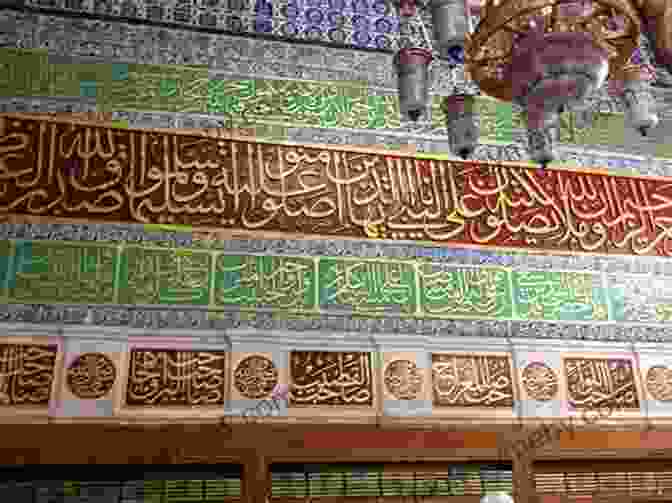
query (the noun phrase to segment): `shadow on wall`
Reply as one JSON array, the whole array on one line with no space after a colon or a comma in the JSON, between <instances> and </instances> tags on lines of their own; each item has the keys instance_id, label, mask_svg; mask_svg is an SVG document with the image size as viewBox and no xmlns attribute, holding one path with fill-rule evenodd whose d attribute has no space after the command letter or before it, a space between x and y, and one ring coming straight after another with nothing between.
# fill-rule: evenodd
<instances>
[{"instance_id":1,"label":"shadow on wall","mask_svg":"<svg viewBox=\"0 0 672 503\"><path fill-rule=\"evenodd\" d=\"M261 400L256 406L245 409L240 415L245 423L248 424L255 422L262 418L267 417L272 415L275 408L279 415L281 407L281 403L288 401L289 385L277 384L273 391L270 399ZM225 431L230 436L234 433L229 420L232 416L225 415L220 418L219 426L221 430Z\"/></svg>"}]
</instances>

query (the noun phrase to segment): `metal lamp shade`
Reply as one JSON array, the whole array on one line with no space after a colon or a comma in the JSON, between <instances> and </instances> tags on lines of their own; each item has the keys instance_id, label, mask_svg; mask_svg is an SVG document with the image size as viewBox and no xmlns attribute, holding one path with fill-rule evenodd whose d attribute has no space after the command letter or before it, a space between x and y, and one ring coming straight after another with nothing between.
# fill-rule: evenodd
<instances>
[{"instance_id":1,"label":"metal lamp shade","mask_svg":"<svg viewBox=\"0 0 672 503\"><path fill-rule=\"evenodd\" d=\"M435 36L440 54L444 58L454 58L456 53L463 53L465 42L471 30L471 19L465 0L431 0L431 6L432 22Z\"/></svg>"},{"instance_id":2,"label":"metal lamp shade","mask_svg":"<svg viewBox=\"0 0 672 503\"><path fill-rule=\"evenodd\" d=\"M648 132L657 126L659 119L655 111L655 101L652 96L649 83L646 75L635 75L634 78L624 80L622 99L626 107L626 120L628 124L638 131L644 136L647 136Z\"/></svg>"},{"instance_id":3,"label":"metal lamp shade","mask_svg":"<svg viewBox=\"0 0 672 503\"><path fill-rule=\"evenodd\" d=\"M554 148L558 133L558 128L559 114L555 111L546 110L542 107L531 107L527 109L527 126L528 152L532 161L537 163L544 167L556 158Z\"/></svg>"},{"instance_id":4,"label":"metal lamp shade","mask_svg":"<svg viewBox=\"0 0 672 503\"><path fill-rule=\"evenodd\" d=\"M420 48L408 48L400 50L395 59L395 63L398 73L398 93L401 113L415 121L417 121L426 110L429 100L429 64L432 60L432 56L430 51Z\"/></svg>"},{"instance_id":5,"label":"metal lamp shade","mask_svg":"<svg viewBox=\"0 0 672 503\"><path fill-rule=\"evenodd\" d=\"M468 158L474 151L477 147L480 135L480 128L479 117L476 109L474 96L460 95L455 95L444 98L443 108L446 115L446 123L451 151L463 159Z\"/></svg>"},{"instance_id":6,"label":"metal lamp shade","mask_svg":"<svg viewBox=\"0 0 672 503\"><path fill-rule=\"evenodd\" d=\"M611 79L608 84L608 90L611 95L621 100L626 110L626 122L645 137L651 129L656 127L659 121L658 116L655 112L655 100L652 95L649 82L653 77L650 70L644 65L632 65L624 69L622 79Z\"/></svg>"}]
</instances>

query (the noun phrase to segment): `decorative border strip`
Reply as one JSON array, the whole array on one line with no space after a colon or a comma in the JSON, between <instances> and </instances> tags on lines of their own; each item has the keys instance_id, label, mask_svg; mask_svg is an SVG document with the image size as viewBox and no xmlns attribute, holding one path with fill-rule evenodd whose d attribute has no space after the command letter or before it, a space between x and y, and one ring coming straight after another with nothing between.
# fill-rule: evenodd
<instances>
[{"instance_id":1,"label":"decorative border strip","mask_svg":"<svg viewBox=\"0 0 672 503\"><path fill-rule=\"evenodd\" d=\"M458 335L506 338L511 337L542 340L621 342L672 342L672 334L669 328L640 325L603 325L566 323L464 320L425 320L390 318L370 319L329 315L311 319L291 319L285 315L279 316L268 313L258 313L254 316L235 311L219 313L219 319L214 319L205 311L182 309L142 309L127 307L100 307L30 304L2 304L0 308L0 323L24 323L139 328L147 330L174 329L186 329L198 331L252 329L260 332L299 333L367 333L432 337L450 335Z\"/></svg>"}]
</instances>

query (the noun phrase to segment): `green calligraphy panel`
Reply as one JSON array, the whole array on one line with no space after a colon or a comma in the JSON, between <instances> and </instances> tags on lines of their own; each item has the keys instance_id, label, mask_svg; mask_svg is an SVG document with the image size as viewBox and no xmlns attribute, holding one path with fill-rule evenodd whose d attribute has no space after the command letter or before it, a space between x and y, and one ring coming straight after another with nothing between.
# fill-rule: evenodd
<instances>
[{"instance_id":1,"label":"green calligraphy panel","mask_svg":"<svg viewBox=\"0 0 672 503\"><path fill-rule=\"evenodd\" d=\"M107 105L118 110L129 110L158 111L188 113L207 113L208 99L208 74L207 67L189 66L134 65L128 67L128 79L112 81Z\"/></svg>"},{"instance_id":2,"label":"green calligraphy panel","mask_svg":"<svg viewBox=\"0 0 672 503\"><path fill-rule=\"evenodd\" d=\"M320 307L326 311L343 309L366 315L379 315L389 311L405 315L415 314L417 305L414 267L410 264L401 262L370 260L365 261L333 258L324 258L319 261Z\"/></svg>"},{"instance_id":3,"label":"green calligraphy panel","mask_svg":"<svg viewBox=\"0 0 672 503\"><path fill-rule=\"evenodd\" d=\"M601 321L608 319L607 298L601 283L599 274L571 272L533 271L512 271L513 294L518 316L522 319L583 321Z\"/></svg>"},{"instance_id":4,"label":"green calligraphy panel","mask_svg":"<svg viewBox=\"0 0 672 503\"><path fill-rule=\"evenodd\" d=\"M0 298L6 298L8 293L8 282L10 274L10 270L13 265L13 256L12 241L0 241Z\"/></svg>"},{"instance_id":5,"label":"green calligraphy panel","mask_svg":"<svg viewBox=\"0 0 672 503\"><path fill-rule=\"evenodd\" d=\"M123 252L121 263L119 303L124 304L171 304L204 305L209 304L211 256L209 252L180 249L163 249L129 246Z\"/></svg>"},{"instance_id":6,"label":"green calligraphy panel","mask_svg":"<svg viewBox=\"0 0 672 503\"><path fill-rule=\"evenodd\" d=\"M265 307L291 311L314 311L317 307L315 260L311 258L268 256L235 256L221 254L216 259L214 290L215 305L222 306L239 305L243 307Z\"/></svg>"},{"instance_id":7,"label":"green calligraphy panel","mask_svg":"<svg viewBox=\"0 0 672 503\"><path fill-rule=\"evenodd\" d=\"M83 242L61 242L39 241L30 242L18 241L16 245L16 251L9 279L9 294L12 299L19 302L34 303L114 303L114 283L117 264L116 247Z\"/></svg>"},{"instance_id":8,"label":"green calligraphy panel","mask_svg":"<svg viewBox=\"0 0 672 503\"><path fill-rule=\"evenodd\" d=\"M496 268L461 268L432 263L419 265L419 286L421 310L431 317L462 317L510 319L513 312L509 275L507 270Z\"/></svg>"}]
</instances>

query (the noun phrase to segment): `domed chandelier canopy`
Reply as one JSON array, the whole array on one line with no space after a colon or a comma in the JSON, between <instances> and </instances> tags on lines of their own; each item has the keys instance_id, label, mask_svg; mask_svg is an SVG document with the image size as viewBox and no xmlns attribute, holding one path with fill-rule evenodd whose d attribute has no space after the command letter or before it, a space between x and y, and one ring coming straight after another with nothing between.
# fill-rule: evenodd
<instances>
[{"instance_id":1,"label":"domed chandelier canopy","mask_svg":"<svg viewBox=\"0 0 672 503\"><path fill-rule=\"evenodd\" d=\"M658 122L649 85L652 75L650 69L639 60L637 47L642 23L642 0L637 5L628 0L487 0L481 6L469 5L466 0L394 0L403 21L417 16L425 34L426 42L442 58L465 63L466 69L481 91L493 97L520 105L527 116L528 148L532 160L544 166L554 159L554 147L560 114L583 103L609 79L609 92L624 103L627 122L645 136ZM416 122L426 111L429 101L429 66L433 58L432 50L406 43L396 57L401 112ZM449 140L452 152L465 159L474 152L479 136L478 118L474 105L474 97L462 94L444 98L443 109L446 115ZM419 15L421 8L431 11L435 45L429 38ZM478 10L480 22L472 34L470 13ZM657 19L656 33L665 33Z\"/></svg>"}]
</instances>

